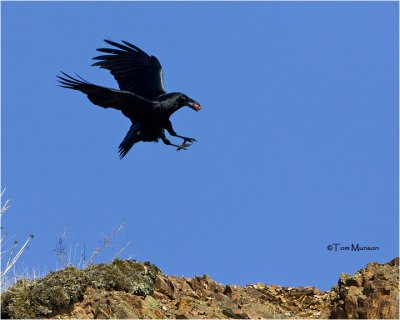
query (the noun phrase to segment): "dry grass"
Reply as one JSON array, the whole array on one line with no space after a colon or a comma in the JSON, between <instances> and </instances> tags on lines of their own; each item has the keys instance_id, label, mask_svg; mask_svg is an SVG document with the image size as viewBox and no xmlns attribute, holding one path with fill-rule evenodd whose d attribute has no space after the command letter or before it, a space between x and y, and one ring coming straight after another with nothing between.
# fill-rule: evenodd
<instances>
[{"instance_id":1,"label":"dry grass","mask_svg":"<svg viewBox=\"0 0 400 320\"><path fill-rule=\"evenodd\" d=\"M1 252L1 268L0 272L1 284L2 289L7 285L7 281L6 276L10 272L22 255L27 247L28 243L32 240L34 236L32 234L28 236L24 243L20 247L17 240L13 240L14 237L9 237L7 233L3 229L1 226L0 244ZM10 207L10 201L8 198L3 204L3 198L5 190L4 188L0 195L0 199L1 203L0 208L0 220L3 216ZM4 265L4 260L6 262Z\"/></svg>"},{"instance_id":2,"label":"dry grass","mask_svg":"<svg viewBox=\"0 0 400 320\"><path fill-rule=\"evenodd\" d=\"M98 246L94 248L89 256L86 254L86 245L80 246L77 244L73 245L67 242L68 233L66 229L56 243L54 251L57 257L57 269L62 269L66 267L72 266L78 269L86 268L94 263L94 259L107 249L111 248L112 243L116 236L121 232L124 227L124 224L120 224L112 230L111 235L102 235L103 237ZM121 256L131 244L131 241L127 241L123 247L115 254L111 257L110 261L121 258ZM130 255L124 259L131 259L133 255Z\"/></svg>"}]
</instances>

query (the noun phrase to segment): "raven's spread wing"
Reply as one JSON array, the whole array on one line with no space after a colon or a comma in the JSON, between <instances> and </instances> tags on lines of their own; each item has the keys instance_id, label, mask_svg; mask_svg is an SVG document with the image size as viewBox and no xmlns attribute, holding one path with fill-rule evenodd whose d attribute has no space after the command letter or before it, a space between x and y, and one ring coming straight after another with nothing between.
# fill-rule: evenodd
<instances>
[{"instance_id":1,"label":"raven's spread wing","mask_svg":"<svg viewBox=\"0 0 400 320\"><path fill-rule=\"evenodd\" d=\"M160 95L166 93L164 87L162 69L160 63L156 57L150 56L133 44L123 41L124 45L108 40L103 40L107 43L117 48L101 48L96 50L108 54L95 57L94 60L100 60L92 65L109 70L118 83L121 90L129 91L150 100L154 99Z\"/></svg>"},{"instance_id":2,"label":"raven's spread wing","mask_svg":"<svg viewBox=\"0 0 400 320\"><path fill-rule=\"evenodd\" d=\"M137 115L145 114L154 111L155 103L128 91L122 91L110 88L108 88L92 84L81 78L79 79L74 78L62 72L65 77L57 76L62 87L80 91L86 94L91 102L96 105L106 108L113 108L121 111L128 117L132 119Z\"/></svg>"}]
</instances>

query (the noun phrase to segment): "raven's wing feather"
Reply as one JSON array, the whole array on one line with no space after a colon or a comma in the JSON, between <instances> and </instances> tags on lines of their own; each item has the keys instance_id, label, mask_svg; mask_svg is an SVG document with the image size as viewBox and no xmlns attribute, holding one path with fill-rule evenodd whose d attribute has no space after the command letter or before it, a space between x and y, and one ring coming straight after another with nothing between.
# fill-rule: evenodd
<instances>
[{"instance_id":1,"label":"raven's wing feather","mask_svg":"<svg viewBox=\"0 0 400 320\"><path fill-rule=\"evenodd\" d=\"M140 115L154 111L155 103L128 91L123 91L104 87L92 84L83 79L78 76L81 79L74 78L62 72L65 77L58 76L61 88L62 87L80 91L86 94L91 102L96 105L106 108L113 108L121 111L130 118L134 118Z\"/></svg>"},{"instance_id":2,"label":"raven's wing feather","mask_svg":"<svg viewBox=\"0 0 400 320\"><path fill-rule=\"evenodd\" d=\"M91 65L109 70L118 83L121 90L132 92L149 100L153 100L160 95L165 93L162 70L160 63L156 57L149 55L136 46L123 40L124 45L108 40L103 40L108 44L117 48L100 48L96 50L108 54L92 58L99 61Z\"/></svg>"}]
</instances>

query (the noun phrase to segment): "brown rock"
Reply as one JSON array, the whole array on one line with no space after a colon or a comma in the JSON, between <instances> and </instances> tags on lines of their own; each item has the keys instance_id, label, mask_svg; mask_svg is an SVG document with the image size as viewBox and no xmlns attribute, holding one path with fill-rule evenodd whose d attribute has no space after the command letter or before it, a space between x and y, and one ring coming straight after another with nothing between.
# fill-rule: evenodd
<instances>
[{"instance_id":1,"label":"brown rock","mask_svg":"<svg viewBox=\"0 0 400 320\"><path fill-rule=\"evenodd\" d=\"M200 277L188 278L162 275L154 265L151 278L138 262L126 264L121 260L116 266L120 268L120 277L116 278L106 273L110 268L103 264L98 271L94 265L90 269L92 282L76 281L75 274L84 279L84 271L69 269L65 271L68 281L63 278L63 270L50 276L64 284L64 287L54 288L54 292L67 292L61 309L57 304L48 310L48 299L45 304L37 297L31 296L32 292L38 292L46 286L39 286L41 279L16 285L2 294L2 318L23 317L35 318L36 310L40 310L40 317L63 318L117 318L121 319L136 318L158 319L163 318L187 319L191 318L202 319L230 318L237 319L252 318L256 319L283 318L308 318L312 319L345 318L355 319L364 318L398 318L399 312L398 303L399 259L395 259L386 264L371 263L353 275L340 274L338 285L327 292L323 292L314 287L284 287L259 283L243 287L234 285L221 285L206 275ZM126 275L130 277L130 286L125 285L123 280ZM102 275L101 281L97 281L97 274ZM124 269L133 265L134 269ZM152 265L146 264L146 268Z\"/></svg>"},{"instance_id":2,"label":"brown rock","mask_svg":"<svg viewBox=\"0 0 400 320\"><path fill-rule=\"evenodd\" d=\"M397 319L399 316L399 280L398 257L387 264L369 263L365 269L363 269L351 276L345 274L341 275L337 286L333 289L337 295L331 295L332 301L332 309L331 318L342 318L357 319L362 318Z\"/></svg>"},{"instance_id":3,"label":"brown rock","mask_svg":"<svg viewBox=\"0 0 400 320\"><path fill-rule=\"evenodd\" d=\"M232 311L234 310L227 308L229 309L226 309L222 310L222 312L226 317L236 319L250 319L250 317L245 313L243 313L239 310Z\"/></svg>"},{"instance_id":4,"label":"brown rock","mask_svg":"<svg viewBox=\"0 0 400 320\"><path fill-rule=\"evenodd\" d=\"M174 290L174 288L172 282L167 278L161 275L158 275L155 280L155 290L169 297L172 297Z\"/></svg>"},{"instance_id":5,"label":"brown rock","mask_svg":"<svg viewBox=\"0 0 400 320\"><path fill-rule=\"evenodd\" d=\"M190 306L191 302L189 299L185 298L181 298L178 303L177 305L177 309L178 313L183 314L191 310L193 308Z\"/></svg>"}]
</instances>

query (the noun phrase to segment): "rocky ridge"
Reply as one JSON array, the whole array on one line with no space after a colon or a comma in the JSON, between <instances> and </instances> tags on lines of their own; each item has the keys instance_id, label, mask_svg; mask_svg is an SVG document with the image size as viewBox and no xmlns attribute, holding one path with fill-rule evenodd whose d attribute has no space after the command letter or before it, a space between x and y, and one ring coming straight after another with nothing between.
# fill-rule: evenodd
<instances>
[{"instance_id":1,"label":"rocky ridge","mask_svg":"<svg viewBox=\"0 0 400 320\"><path fill-rule=\"evenodd\" d=\"M90 318L173 318L177 319L198 318L231 318L235 319L258 318L310 318L314 319L343 318L357 319L364 318L380 318L395 319L399 318L399 257L386 264L371 263L353 275L341 274L338 283L329 291L321 291L314 287L285 287L260 283L244 286L219 284L206 275L199 277L189 278L163 275L157 267L147 262L143 263L131 260L116 260L110 264L94 265L82 270L69 267L63 270L51 273L41 279L32 281L21 280L1 295L2 303L1 312L2 318L77 318L81 319Z\"/></svg>"}]
</instances>

